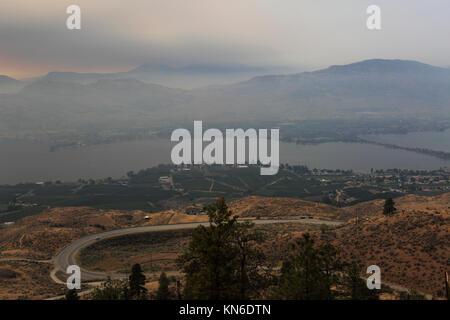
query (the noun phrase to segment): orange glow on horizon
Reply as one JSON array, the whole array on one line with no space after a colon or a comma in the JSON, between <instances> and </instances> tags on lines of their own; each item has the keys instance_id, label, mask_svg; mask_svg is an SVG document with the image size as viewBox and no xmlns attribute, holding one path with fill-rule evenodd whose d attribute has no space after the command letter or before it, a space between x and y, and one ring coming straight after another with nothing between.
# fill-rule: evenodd
<instances>
[{"instance_id":1,"label":"orange glow on horizon","mask_svg":"<svg viewBox=\"0 0 450 320\"><path fill-rule=\"evenodd\" d=\"M4 75L13 78L17 79L30 78L42 76L50 72L57 71L71 72L86 73L112 73L130 70L138 66L136 65L126 66L119 68L111 68L101 67L93 69L81 66L58 66L43 64L39 64L31 62L18 61L12 60L7 60L0 58L0 75Z\"/></svg>"}]
</instances>

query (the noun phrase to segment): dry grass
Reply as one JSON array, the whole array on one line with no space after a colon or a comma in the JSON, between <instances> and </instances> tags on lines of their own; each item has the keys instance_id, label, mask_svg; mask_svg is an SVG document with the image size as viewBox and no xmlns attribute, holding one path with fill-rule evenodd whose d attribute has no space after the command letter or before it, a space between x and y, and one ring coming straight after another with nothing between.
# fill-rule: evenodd
<instances>
[{"instance_id":1,"label":"dry grass","mask_svg":"<svg viewBox=\"0 0 450 320\"><path fill-rule=\"evenodd\" d=\"M151 214L141 211L127 211L94 209L87 207L66 207L51 209L37 215L24 218L8 228L1 230L0 237L0 258L15 257L23 257L35 259L50 259L66 245L83 236L89 234L97 233L109 230L136 226L180 223L200 221L208 221L206 216L190 216L170 210L155 214ZM143 219L147 214L150 218L149 220Z\"/></svg>"},{"instance_id":2,"label":"dry grass","mask_svg":"<svg viewBox=\"0 0 450 320\"><path fill-rule=\"evenodd\" d=\"M441 293L443 281L443 271L449 269L450 263L449 207L450 201L450 192L439 196L429 197L410 195L395 199L398 214L388 220L381 214L384 200L376 200L346 208L337 208L323 204L288 198L248 197L231 202L230 207L237 216L244 217L274 218L279 217L310 216L314 218L348 220L347 224L334 231L315 231L316 236L322 241L331 240L342 250L344 259L360 259L363 265L376 264L381 267L384 280L434 294ZM34 216L27 217L0 231L0 297L14 299L25 296L29 298L41 298L57 292L59 287L53 283L48 275L51 264L22 261L1 261L5 259L17 257L42 260L50 259L63 247L84 235L115 229L135 226L208 221L206 216L195 216L183 214L183 209L151 214L141 211L102 210L85 207L70 207L68 208L54 208ZM137 251L121 262L112 255L101 262L96 262L95 268L103 268L107 265L112 269L126 268L129 263L138 262L150 267L149 260L155 270L167 270L175 268L174 263L178 250L164 250L165 243L147 250ZM279 261L286 252L287 244L300 236L306 229L301 226L276 225L267 228L268 239L264 247L272 258ZM357 208L360 218L360 229L356 232L354 219ZM149 220L143 218L147 215L151 216Z\"/></svg>"},{"instance_id":3,"label":"dry grass","mask_svg":"<svg viewBox=\"0 0 450 320\"><path fill-rule=\"evenodd\" d=\"M329 205L292 198L282 198L280 197L274 198L255 196L251 196L232 201L229 206L235 215L242 217L268 217L272 218L283 217L289 217L310 216L316 218L332 220L339 216L340 209Z\"/></svg>"},{"instance_id":4,"label":"dry grass","mask_svg":"<svg viewBox=\"0 0 450 320\"><path fill-rule=\"evenodd\" d=\"M45 263L22 261L4 261L0 263L0 300L11 299L41 299L53 296L64 294L64 289L62 285L51 282L49 275L52 265Z\"/></svg>"},{"instance_id":5,"label":"dry grass","mask_svg":"<svg viewBox=\"0 0 450 320\"><path fill-rule=\"evenodd\" d=\"M358 227L355 220L351 220L343 227L333 231L317 234L321 241L331 241L339 248L345 261L358 261L366 267L373 264L377 265L381 268L383 280L437 296L442 297L444 292L443 281L444 272L449 270L450 262L450 214L448 210L434 212L413 210L405 211L388 218L382 216L374 218L370 221L359 221Z\"/></svg>"}]
</instances>

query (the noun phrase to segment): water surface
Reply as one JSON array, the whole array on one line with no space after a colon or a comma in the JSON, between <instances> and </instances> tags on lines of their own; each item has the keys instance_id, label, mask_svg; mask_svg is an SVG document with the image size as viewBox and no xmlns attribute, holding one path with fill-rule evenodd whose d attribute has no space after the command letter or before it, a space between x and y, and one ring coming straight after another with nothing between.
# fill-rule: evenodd
<instances>
[{"instance_id":1,"label":"water surface","mask_svg":"<svg viewBox=\"0 0 450 320\"><path fill-rule=\"evenodd\" d=\"M117 178L123 176L130 170L136 171L163 163L171 163L170 153L173 144L165 139L154 139L128 142L124 142L70 149L63 149L52 153L48 144L17 141L0 141L0 146L2 153L0 160L0 184L13 184L21 182L32 182L53 180L75 181L81 178L103 178L110 177ZM438 169L445 166L450 167L450 161L402 150L396 150L368 144L344 143L340 142L315 145L299 145L281 142L280 147L280 163L303 164L311 168L346 169L367 172L372 168L377 169L397 168L414 169ZM441 150L449 142L446 140L439 146Z\"/></svg>"}]
</instances>

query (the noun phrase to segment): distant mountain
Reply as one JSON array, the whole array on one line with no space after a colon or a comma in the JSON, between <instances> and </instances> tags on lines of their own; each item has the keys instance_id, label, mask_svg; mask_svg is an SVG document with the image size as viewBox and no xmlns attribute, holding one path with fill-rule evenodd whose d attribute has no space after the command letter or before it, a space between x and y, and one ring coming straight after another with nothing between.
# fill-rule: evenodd
<instances>
[{"instance_id":1,"label":"distant mountain","mask_svg":"<svg viewBox=\"0 0 450 320\"><path fill-rule=\"evenodd\" d=\"M44 96L48 99L52 99L54 97L64 97L79 96L83 97L87 92L87 86L75 82L63 81L51 80L46 78L42 78L35 81L31 83L26 85L20 92L21 95L28 96L35 96L36 99L39 96Z\"/></svg>"},{"instance_id":2,"label":"distant mountain","mask_svg":"<svg viewBox=\"0 0 450 320\"><path fill-rule=\"evenodd\" d=\"M144 64L128 72L132 74L141 73L161 73L184 74L203 74L238 73L248 73L252 72L259 73L267 72L269 70L267 68L259 67L255 67L239 65L225 65L203 64L191 65L179 67L174 67L166 65L152 64Z\"/></svg>"},{"instance_id":3,"label":"distant mountain","mask_svg":"<svg viewBox=\"0 0 450 320\"><path fill-rule=\"evenodd\" d=\"M334 65L322 70L286 75L276 75L258 76L242 83L252 83L272 81L293 82L305 78L316 78L321 77L323 78L335 76L364 76L368 77L389 76L397 75L402 76L410 75L415 77L432 76L440 76L449 77L449 72L447 69L433 66L415 61L401 60L392 60L372 59L346 65Z\"/></svg>"},{"instance_id":4,"label":"distant mountain","mask_svg":"<svg viewBox=\"0 0 450 320\"><path fill-rule=\"evenodd\" d=\"M366 115L383 116L450 116L450 70L429 65L414 61L396 60L384 60L377 59L339 66L332 66L326 69L310 72L286 75L273 75L259 76L243 82L218 88L214 91L200 91L200 95L213 98L223 109L225 113L237 119L245 115L257 119L292 119L355 117Z\"/></svg>"},{"instance_id":5,"label":"distant mountain","mask_svg":"<svg viewBox=\"0 0 450 320\"><path fill-rule=\"evenodd\" d=\"M135 79L101 79L89 84L83 84L75 82L69 82L50 80L45 78L36 81L24 87L20 92L21 95L37 98L41 96L48 100L69 98L73 97L81 101L87 100L88 104L90 99L100 99L111 100L110 104L116 104L120 102L125 104L136 99L143 99L149 107L154 103L157 97L168 98L179 95L184 94L184 90L168 88L160 85L146 83ZM95 104L90 103L94 109Z\"/></svg>"},{"instance_id":6,"label":"distant mountain","mask_svg":"<svg viewBox=\"0 0 450 320\"><path fill-rule=\"evenodd\" d=\"M173 118L172 113L177 114L176 110L185 101L189 101L189 94L182 90L169 88L163 86L145 83L134 79L102 79L90 84L49 80L44 78L27 85L17 94L0 97L0 130L5 127L11 130L35 130L39 128L44 128L58 130L70 130L74 129L92 131L117 128L127 128L159 126L162 120Z\"/></svg>"},{"instance_id":7,"label":"distant mountain","mask_svg":"<svg viewBox=\"0 0 450 320\"><path fill-rule=\"evenodd\" d=\"M51 72L37 80L42 80L58 82L65 82L86 83L90 83L102 79L115 78L119 77L118 74L110 73L87 73L65 72L61 72L55 71L57 72Z\"/></svg>"},{"instance_id":8,"label":"distant mountain","mask_svg":"<svg viewBox=\"0 0 450 320\"><path fill-rule=\"evenodd\" d=\"M11 93L16 92L25 85L22 82L12 78L4 75L0 75L0 93Z\"/></svg>"},{"instance_id":9,"label":"distant mountain","mask_svg":"<svg viewBox=\"0 0 450 320\"><path fill-rule=\"evenodd\" d=\"M257 75L268 73L270 69L259 67L254 67L238 65L210 65L206 64L192 65L177 67L159 64L143 64L134 69L125 72L109 73L87 73L65 72L51 72L41 78L46 80L55 81L73 82L87 84L104 79L134 79L150 83L156 83L167 86L185 88L190 88L203 86L213 84L218 84L229 83L242 80Z\"/></svg>"},{"instance_id":10,"label":"distant mountain","mask_svg":"<svg viewBox=\"0 0 450 320\"><path fill-rule=\"evenodd\" d=\"M0 75L0 84L13 83L15 83L19 82L19 81L12 78L4 75Z\"/></svg>"},{"instance_id":11,"label":"distant mountain","mask_svg":"<svg viewBox=\"0 0 450 320\"><path fill-rule=\"evenodd\" d=\"M335 65L323 70L316 71L316 73L339 74L396 74L394 73L403 74L428 73L447 72L441 68L433 66L415 61L403 60L394 60L374 59L345 65Z\"/></svg>"},{"instance_id":12,"label":"distant mountain","mask_svg":"<svg viewBox=\"0 0 450 320\"><path fill-rule=\"evenodd\" d=\"M212 123L223 122L229 124L304 119L358 119L362 117L389 118L450 118L450 70L412 61L375 59L339 66L332 66L322 70L292 74L259 76L231 84L211 86L190 90L175 89L141 80L160 69L171 79L168 69L162 66L145 65L128 72L112 74L55 72L28 84L18 94L0 95L0 131L46 130L96 130L114 128L144 128L153 126L167 127L176 123L201 119ZM172 70L173 73L192 72L206 73L201 67L191 67L181 70ZM195 77L178 75L173 77L181 81L194 81ZM6 83L18 83L13 79L3 78Z\"/></svg>"}]
</instances>

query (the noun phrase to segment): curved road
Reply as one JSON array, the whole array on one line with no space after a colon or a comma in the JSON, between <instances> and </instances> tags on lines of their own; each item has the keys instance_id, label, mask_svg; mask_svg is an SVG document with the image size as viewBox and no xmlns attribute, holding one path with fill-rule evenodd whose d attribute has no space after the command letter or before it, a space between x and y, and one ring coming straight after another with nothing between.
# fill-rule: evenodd
<instances>
[{"instance_id":1,"label":"curved road","mask_svg":"<svg viewBox=\"0 0 450 320\"><path fill-rule=\"evenodd\" d=\"M55 269L55 274L58 269L65 273L68 266L77 264L76 258L78 253L83 249L101 240L133 234L163 231L168 231L186 229L193 229L201 225L208 226L210 222L204 222L200 223L191 223L167 225L158 225L120 229L86 236L81 238L66 246L58 253L54 259ZM252 223L257 224L290 223L323 224L334 226L341 224L343 222L337 221L332 221L313 219L281 219L277 220L251 220ZM91 271L81 268L81 277L82 281L93 280L99 280L107 278L108 276L112 278L122 278L127 276L123 274Z\"/></svg>"}]
</instances>

